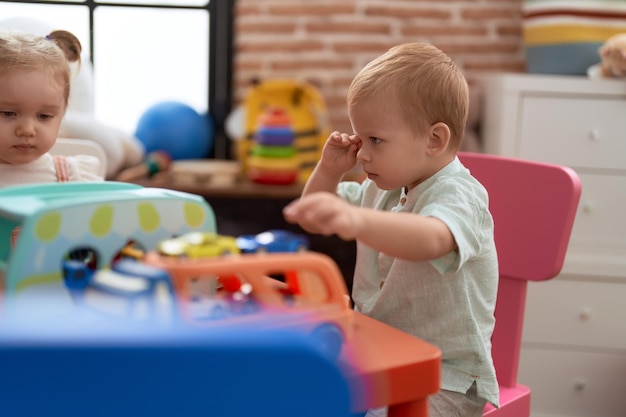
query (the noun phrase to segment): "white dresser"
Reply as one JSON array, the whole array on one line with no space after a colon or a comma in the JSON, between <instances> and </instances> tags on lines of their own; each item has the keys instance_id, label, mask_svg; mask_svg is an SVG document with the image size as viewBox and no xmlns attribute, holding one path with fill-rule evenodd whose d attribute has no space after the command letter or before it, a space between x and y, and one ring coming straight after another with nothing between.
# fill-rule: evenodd
<instances>
[{"instance_id":1,"label":"white dresser","mask_svg":"<svg viewBox=\"0 0 626 417\"><path fill-rule=\"evenodd\" d=\"M482 79L484 90L482 137L486 152L570 166L579 174L582 182L582 195L563 271L555 280L529 284L519 376L519 381L532 389L532 417L626 417L626 80L592 80L585 77L546 76L519 74L487 74Z\"/></svg>"}]
</instances>

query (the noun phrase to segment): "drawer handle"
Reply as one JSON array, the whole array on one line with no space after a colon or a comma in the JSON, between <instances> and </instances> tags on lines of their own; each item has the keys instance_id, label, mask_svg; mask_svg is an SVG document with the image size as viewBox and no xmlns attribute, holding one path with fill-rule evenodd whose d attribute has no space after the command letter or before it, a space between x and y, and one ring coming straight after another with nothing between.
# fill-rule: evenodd
<instances>
[{"instance_id":1,"label":"drawer handle","mask_svg":"<svg viewBox=\"0 0 626 417\"><path fill-rule=\"evenodd\" d=\"M585 389L587 385L587 383L586 381L582 379L579 379L574 382L574 387L577 391L581 391Z\"/></svg>"},{"instance_id":2,"label":"drawer handle","mask_svg":"<svg viewBox=\"0 0 626 417\"><path fill-rule=\"evenodd\" d=\"M599 130L594 128L595 129L591 129L589 136L591 140L595 142L600 140L600 132Z\"/></svg>"},{"instance_id":3,"label":"drawer handle","mask_svg":"<svg viewBox=\"0 0 626 417\"><path fill-rule=\"evenodd\" d=\"M591 317L591 309L587 307L583 307L580 311L579 313L579 317L581 321L586 321L590 319Z\"/></svg>"}]
</instances>

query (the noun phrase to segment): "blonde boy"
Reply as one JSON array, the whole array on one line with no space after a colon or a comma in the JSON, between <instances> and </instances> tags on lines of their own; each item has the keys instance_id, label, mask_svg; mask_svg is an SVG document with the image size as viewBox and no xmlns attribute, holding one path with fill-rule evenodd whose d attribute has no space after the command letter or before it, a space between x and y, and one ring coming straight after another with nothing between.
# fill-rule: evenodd
<instances>
[{"instance_id":1,"label":"blonde boy","mask_svg":"<svg viewBox=\"0 0 626 417\"><path fill-rule=\"evenodd\" d=\"M357 241L357 254L352 295L356 310L436 345L442 350L442 391L429 399L430 417L481 416L486 402L498 405L498 386L491 356L491 346L498 275L492 218L488 210L488 193L457 158L469 107L468 87L465 78L450 58L434 46L420 43L410 43L394 47L365 66L353 80L347 95L348 112L353 133L333 132L328 138L321 157L300 198L284 208L285 218L311 232ZM342 182L343 175L359 164L367 176L363 182ZM367 416L384 416L386 409L370 410Z\"/></svg>"}]
</instances>

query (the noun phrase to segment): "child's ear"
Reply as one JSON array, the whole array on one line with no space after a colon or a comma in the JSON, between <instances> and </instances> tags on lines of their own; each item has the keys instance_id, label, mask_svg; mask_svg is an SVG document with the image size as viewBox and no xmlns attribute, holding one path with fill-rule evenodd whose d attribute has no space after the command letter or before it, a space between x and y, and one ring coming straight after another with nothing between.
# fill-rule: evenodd
<instances>
[{"instance_id":1,"label":"child's ear","mask_svg":"<svg viewBox=\"0 0 626 417\"><path fill-rule=\"evenodd\" d=\"M437 156L443 154L448 148L449 143L451 135L449 127L445 123L441 122L437 122L430 127L429 132L429 138L428 149L429 153L433 156Z\"/></svg>"}]
</instances>

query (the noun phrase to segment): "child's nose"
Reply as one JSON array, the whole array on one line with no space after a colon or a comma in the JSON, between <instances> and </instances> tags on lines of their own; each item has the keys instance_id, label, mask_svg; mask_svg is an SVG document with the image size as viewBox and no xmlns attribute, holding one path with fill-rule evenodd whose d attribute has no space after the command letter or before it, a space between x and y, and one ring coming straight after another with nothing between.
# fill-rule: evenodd
<instances>
[{"instance_id":1,"label":"child's nose","mask_svg":"<svg viewBox=\"0 0 626 417\"><path fill-rule=\"evenodd\" d=\"M34 123L28 120L25 120L19 124L16 130L16 135L19 137L29 137L34 136L35 132Z\"/></svg>"}]
</instances>

